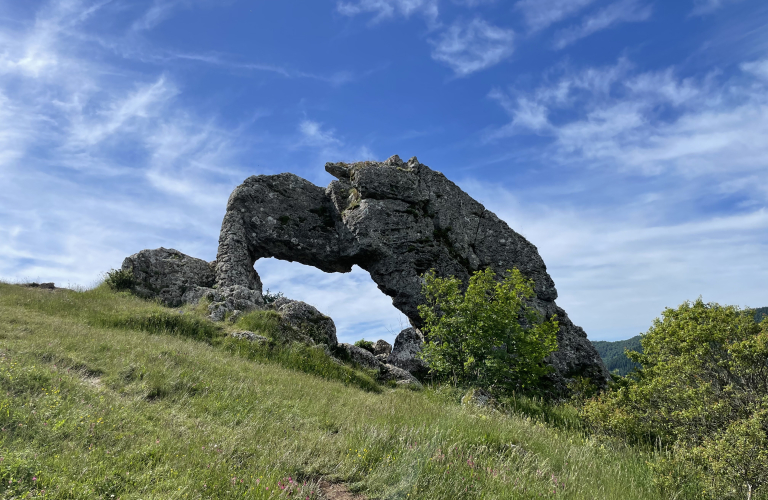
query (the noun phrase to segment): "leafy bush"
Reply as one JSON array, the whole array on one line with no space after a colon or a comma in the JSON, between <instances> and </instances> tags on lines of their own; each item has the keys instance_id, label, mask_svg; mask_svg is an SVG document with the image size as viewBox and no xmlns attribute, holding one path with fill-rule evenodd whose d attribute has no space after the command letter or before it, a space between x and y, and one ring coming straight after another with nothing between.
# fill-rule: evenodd
<instances>
[{"instance_id":1,"label":"leafy bush","mask_svg":"<svg viewBox=\"0 0 768 500\"><path fill-rule=\"evenodd\" d=\"M419 312L424 322L423 330L427 338L421 356L430 365L430 371L437 379L449 380L456 384L475 384L502 393L516 391L535 392L542 376L551 369L543 364L544 358L557 348L556 335L558 325L554 317L545 323L536 311L525 305L525 300L534 296L533 284L516 269L507 273L503 280L497 281L491 269L475 272L470 279L466 292L461 292L462 283L457 277L439 278L431 271L424 275L423 292L427 303L419 306Z\"/></svg>"},{"instance_id":2,"label":"leafy bush","mask_svg":"<svg viewBox=\"0 0 768 500\"><path fill-rule=\"evenodd\" d=\"M644 353L628 352L629 357L643 366L636 375L621 380L613 390L586 403L582 413L594 430L619 436L634 442L650 442L673 449L668 458L654 465L657 481L661 486L674 490L686 484L698 484L699 492L716 499L754 492L768 483L768 381L768 319L758 325L749 311L741 311L736 307L705 303L700 298L694 303L686 302L677 309L668 308L641 339Z\"/></svg>"},{"instance_id":3,"label":"leafy bush","mask_svg":"<svg viewBox=\"0 0 768 500\"><path fill-rule=\"evenodd\" d=\"M131 270L125 270L121 269L117 270L113 269L106 273L105 283L112 289L119 291L131 289L135 284L135 280Z\"/></svg>"},{"instance_id":4,"label":"leafy bush","mask_svg":"<svg viewBox=\"0 0 768 500\"><path fill-rule=\"evenodd\" d=\"M372 353L374 353L374 344L372 341L368 341L364 339L362 339L355 342L354 345L361 348L366 350Z\"/></svg>"}]
</instances>

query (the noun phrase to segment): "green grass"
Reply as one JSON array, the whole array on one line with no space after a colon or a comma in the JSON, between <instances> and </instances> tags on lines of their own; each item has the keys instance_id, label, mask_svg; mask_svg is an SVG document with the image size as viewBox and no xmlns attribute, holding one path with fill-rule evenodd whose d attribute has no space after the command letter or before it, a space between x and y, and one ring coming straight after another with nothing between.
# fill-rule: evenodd
<instances>
[{"instance_id":1,"label":"green grass","mask_svg":"<svg viewBox=\"0 0 768 500\"><path fill-rule=\"evenodd\" d=\"M372 499L478 499L483 498L658 499L646 461L653 456L620 444L589 437L567 426L549 426L530 417L460 407L458 390L432 387L420 392L378 386L364 373L334 364L319 349L259 346L225 338L227 331L239 326L209 324L195 308L172 310L100 287L86 292L38 290L0 283L0 497L7 499L38 497L61 499L317 498L317 480L341 481Z\"/></svg>"}]
</instances>

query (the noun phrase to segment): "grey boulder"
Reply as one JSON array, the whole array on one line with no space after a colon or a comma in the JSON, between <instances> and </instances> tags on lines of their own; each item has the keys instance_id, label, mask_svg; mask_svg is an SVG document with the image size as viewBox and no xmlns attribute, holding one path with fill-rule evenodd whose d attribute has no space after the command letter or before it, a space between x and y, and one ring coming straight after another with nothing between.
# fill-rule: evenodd
<instances>
[{"instance_id":1,"label":"grey boulder","mask_svg":"<svg viewBox=\"0 0 768 500\"><path fill-rule=\"evenodd\" d=\"M378 370L381 364L380 362L370 351L348 343L341 343L337 345L346 351L351 361L364 368Z\"/></svg>"},{"instance_id":2,"label":"grey boulder","mask_svg":"<svg viewBox=\"0 0 768 500\"><path fill-rule=\"evenodd\" d=\"M215 282L215 262L210 263L184 254L174 249L161 248L151 250L143 250L124 259L121 268L131 272L134 279L133 292L142 297L157 299L167 306L177 307L185 303L195 302L201 298Z\"/></svg>"},{"instance_id":3,"label":"grey boulder","mask_svg":"<svg viewBox=\"0 0 768 500\"><path fill-rule=\"evenodd\" d=\"M405 370L415 375L420 376L426 375L428 371L428 367L426 363L418 357L421 352L424 342L424 338L420 330L410 327L400 332L396 338L394 344L391 354L387 358L388 363Z\"/></svg>"},{"instance_id":4,"label":"grey boulder","mask_svg":"<svg viewBox=\"0 0 768 500\"><path fill-rule=\"evenodd\" d=\"M393 381L400 385L410 385L418 387L422 386L420 382L409 372L393 365L382 363L380 366L379 379L383 381Z\"/></svg>"},{"instance_id":5,"label":"grey boulder","mask_svg":"<svg viewBox=\"0 0 768 500\"><path fill-rule=\"evenodd\" d=\"M282 318L281 325L284 335L289 338L306 337L311 340L310 344L324 344L332 347L337 345L336 328L332 319L319 311L314 307L304 302L282 298L275 302L275 309Z\"/></svg>"},{"instance_id":6,"label":"grey boulder","mask_svg":"<svg viewBox=\"0 0 768 500\"><path fill-rule=\"evenodd\" d=\"M392 351L392 345L381 339L373 344L373 353L376 357L381 355L388 356Z\"/></svg>"}]
</instances>

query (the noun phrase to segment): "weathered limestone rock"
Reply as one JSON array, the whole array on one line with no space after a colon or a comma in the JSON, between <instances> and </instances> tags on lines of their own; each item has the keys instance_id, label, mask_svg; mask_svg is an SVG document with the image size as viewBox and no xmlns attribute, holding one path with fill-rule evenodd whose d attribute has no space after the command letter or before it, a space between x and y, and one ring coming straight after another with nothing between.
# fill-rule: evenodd
<instances>
[{"instance_id":1,"label":"weathered limestone rock","mask_svg":"<svg viewBox=\"0 0 768 500\"><path fill-rule=\"evenodd\" d=\"M383 363L380 365L379 380L386 381L394 380L399 385L405 384L420 387L423 385L409 372L390 364Z\"/></svg>"},{"instance_id":2,"label":"weathered limestone rock","mask_svg":"<svg viewBox=\"0 0 768 500\"><path fill-rule=\"evenodd\" d=\"M388 356L392 351L392 346L384 340L380 339L373 345L373 353L376 357L381 355Z\"/></svg>"},{"instance_id":3,"label":"weathered limestone rock","mask_svg":"<svg viewBox=\"0 0 768 500\"><path fill-rule=\"evenodd\" d=\"M282 326L284 330L287 328L293 330L292 334L284 335L287 339L300 335L309 337L314 344L324 344L331 347L337 345L336 328L332 319L318 311L315 307L303 302L282 298L275 302L275 309L282 317Z\"/></svg>"},{"instance_id":4,"label":"weathered limestone rock","mask_svg":"<svg viewBox=\"0 0 768 500\"><path fill-rule=\"evenodd\" d=\"M533 281L536 295L530 304L548 318L556 314L560 325L558 336L559 349L547 360L556 370L554 378L561 382L575 375L587 376L602 386L608 378L607 370L582 329L574 325L563 310L556 305L557 292L536 247L440 173L411 158L407 163L394 156L384 162L326 163L326 170L337 178L325 190L292 174L251 177L235 189L229 199L220 235L216 277L220 290L237 284L261 292L261 283L252 265L260 258L272 257L311 265L328 272L349 272L354 264L366 269L382 291L393 298L393 305L403 312L416 328L421 324L417 309L422 300L420 274L433 268L439 276L457 276L466 283L471 273L489 267L500 276L508 269L516 268Z\"/></svg>"},{"instance_id":5,"label":"weathered limestone rock","mask_svg":"<svg viewBox=\"0 0 768 500\"><path fill-rule=\"evenodd\" d=\"M428 367L425 362L418 357L424 343L424 338L420 330L412 327L403 330L396 337L392 351L386 361L391 364L419 376L424 376L428 371Z\"/></svg>"},{"instance_id":6,"label":"weathered limestone rock","mask_svg":"<svg viewBox=\"0 0 768 500\"><path fill-rule=\"evenodd\" d=\"M230 334L230 336L237 339L241 339L264 344L269 342L269 338L254 333L249 331L240 331L238 332L234 332Z\"/></svg>"},{"instance_id":7,"label":"weathered limestone rock","mask_svg":"<svg viewBox=\"0 0 768 500\"><path fill-rule=\"evenodd\" d=\"M157 298L168 306L175 307L188 302L196 302L215 282L215 262L210 263L203 260L191 257L173 249L161 248L151 250L143 250L124 259L122 269L131 271L135 281L133 290L137 295L147 298Z\"/></svg>"},{"instance_id":8,"label":"weathered limestone rock","mask_svg":"<svg viewBox=\"0 0 768 500\"><path fill-rule=\"evenodd\" d=\"M352 361L365 368L378 370L381 364L372 353L365 349L348 343L341 343L337 345L344 349L347 353Z\"/></svg>"}]
</instances>

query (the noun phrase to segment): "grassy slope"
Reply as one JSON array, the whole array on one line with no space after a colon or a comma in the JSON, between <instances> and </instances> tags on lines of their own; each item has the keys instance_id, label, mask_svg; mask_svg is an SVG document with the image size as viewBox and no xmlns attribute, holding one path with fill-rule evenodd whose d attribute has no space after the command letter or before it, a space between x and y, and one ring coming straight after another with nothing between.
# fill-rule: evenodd
<instances>
[{"instance_id":1,"label":"grassy slope","mask_svg":"<svg viewBox=\"0 0 768 500\"><path fill-rule=\"evenodd\" d=\"M450 390L366 389L365 374L309 374L282 366L302 358L236 355L235 351L246 344L222 341L220 329L200 322L187 310L188 324L168 317L168 309L101 288L86 292L39 290L0 284L0 497L21 499L25 493L53 498L171 499L176 498L272 498L293 489L292 497L317 498L315 483L320 476L343 482L372 498L496 498L657 499L643 453L520 418L462 408ZM347 376L346 383L327 379Z\"/></svg>"}]
</instances>

